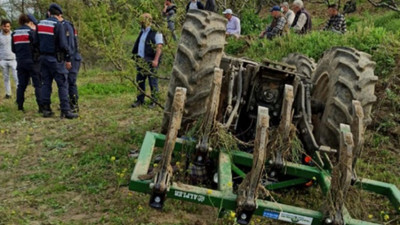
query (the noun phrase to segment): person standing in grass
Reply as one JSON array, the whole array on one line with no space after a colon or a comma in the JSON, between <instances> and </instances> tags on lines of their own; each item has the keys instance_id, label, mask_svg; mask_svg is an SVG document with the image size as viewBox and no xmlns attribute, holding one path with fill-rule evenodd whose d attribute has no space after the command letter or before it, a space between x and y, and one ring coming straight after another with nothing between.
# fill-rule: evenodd
<instances>
[{"instance_id":1,"label":"person standing in grass","mask_svg":"<svg viewBox=\"0 0 400 225\"><path fill-rule=\"evenodd\" d=\"M173 39L176 41L177 39L175 32L175 16L177 12L177 8L175 4L172 3L172 0L166 0L164 5L163 14L167 19L167 21L168 29L171 31Z\"/></svg>"},{"instance_id":2,"label":"person standing in grass","mask_svg":"<svg viewBox=\"0 0 400 225\"><path fill-rule=\"evenodd\" d=\"M233 11L230 9L226 9L223 13L228 21L226 29L226 34L227 36L231 36L240 37L241 32L241 28L240 19L237 17L233 15Z\"/></svg>"},{"instance_id":3,"label":"person standing in grass","mask_svg":"<svg viewBox=\"0 0 400 225\"><path fill-rule=\"evenodd\" d=\"M145 13L140 16L139 21L141 25L141 31L135 43L132 51L133 57L137 63L137 75L136 80L138 84L138 91L139 93L135 102L130 107L136 108L144 104L145 93L146 87L145 82L148 77L151 90L153 100L157 100L158 88L158 81L157 77L152 76L156 73L160 63L162 53L163 39L162 34L156 31L151 28L152 21L152 17L149 13ZM150 104L150 108L154 108L156 105L154 101Z\"/></svg>"},{"instance_id":4,"label":"person standing in grass","mask_svg":"<svg viewBox=\"0 0 400 225\"><path fill-rule=\"evenodd\" d=\"M217 12L217 8L215 0L207 0L205 7L205 10L213 12Z\"/></svg>"},{"instance_id":5,"label":"person standing in grass","mask_svg":"<svg viewBox=\"0 0 400 225\"><path fill-rule=\"evenodd\" d=\"M39 113L42 113L42 103L41 92L42 84L40 76L39 49L33 46L36 37L35 33L37 21L33 15L29 15L21 14L19 20L20 27L15 30L12 35L12 51L15 53L17 61L18 78L19 82L17 89L17 100L18 110L24 111L25 91L27 87L31 78L35 91L36 101L38 105L39 109Z\"/></svg>"},{"instance_id":6,"label":"person standing in grass","mask_svg":"<svg viewBox=\"0 0 400 225\"><path fill-rule=\"evenodd\" d=\"M200 2L202 1L196 0L189 0L191 1L187 4L186 11L187 12L192 9L204 10L204 5Z\"/></svg>"},{"instance_id":7,"label":"person standing in grass","mask_svg":"<svg viewBox=\"0 0 400 225\"><path fill-rule=\"evenodd\" d=\"M260 38L267 38L271 40L276 37L288 32L289 27L288 29L287 21L285 17L281 11L281 8L278 6L274 6L270 11L273 18L273 20L269 26L268 25L265 31L264 31L260 34Z\"/></svg>"},{"instance_id":8,"label":"person standing in grass","mask_svg":"<svg viewBox=\"0 0 400 225\"><path fill-rule=\"evenodd\" d=\"M54 3L50 5L48 12L48 18L40 21L37 27L37 45L39 48L41 56L40 59L41 72L43 83L42 89L43 109L43 117L47 118L53 116L54 114L51 108L51 98L53 79L57 83L59 99L60 100L61 118L74 119L78 117L78 114L72 112L70 107L68 93L68 70L72 69L71 58L68 43L63 25L61 24L62 18L62 8L57 4Z\"/></svg>"},{"instance_id":9,"label":"person standing in grass","mask_svg":"<svg viewBox=\"0 0 400 225\"><path fill-rule=\"evenodd\" d=\"M11 90L10 73L10 69L16 85L18 87L17 64L16 57L11 48L12 47L11 26L11 22L6 19L2 19L1 23L0 44L0 65L3 71L3 76L6 96L5 94L5 99L10 99L12 94L11 95Z\"/></svg>"},{"instance_id":10,"label":"person standing in grass","mask_svg":"<svg viewBox=\"0 0 400 225\"><path fill-rule=\"evenodd\" d=\"M295 17L295 13L289 8L289 4L288 2L284 2L281 4L281 8L284 15L287 21L289 27L291 27L292 23L293 23Z\"/></svg>"},{"instance_id":11,"label":"person standing in grass","mask_svg":"<svg viewBox=\"0 0 400 225\"><path fill-rule=\"evenodd\" d=\"M335 33L342 34L346 33L347 30L345 16L339 13L337 4L333 4L328 6L328 13L330 17L330 18L327 22L323 30L327 31L331 31Z\"/></svg>"},{"instance_id":12,"label":"person standing in grass","mask_svg":"<svg viewBox=\"0 0 400 225\"><path fill-rule=\"evenodd\" d=\"M71 22L66 20L63 17L61 23L64 27L66 36L68 44L71 57L71 63L72 67L68 72L68 89L70 108L73 113L79 113L79 108L78 101L79 97L78 94L77 79L80 68L81 62L82 59L78 49L78 43L77 36L78 34L74 26Z\"/></svg>"},{"instance_id":13,"label":"person standing in grass","mask_svg":"<svg viewBox=\"0 0 400 225\"><path fill-rule=\"evenodd\" d=\"M302 0L295 0L293 3L293 10L295 13L295 17L293 22L291 26L295 33L301 34L305 34L311 31L312 27L312 21L311 16L304 7L304 4Z\"/></svg>"}]
</instances>

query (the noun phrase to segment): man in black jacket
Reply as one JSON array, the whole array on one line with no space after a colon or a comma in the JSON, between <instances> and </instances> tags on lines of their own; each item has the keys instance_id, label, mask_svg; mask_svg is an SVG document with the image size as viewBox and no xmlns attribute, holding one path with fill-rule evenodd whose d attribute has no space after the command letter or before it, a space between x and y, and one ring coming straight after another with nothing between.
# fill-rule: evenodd
<instances>
[{"instance_id":1,"label":"man in black jacket","mask_svg":"<svg viewBox=\"0 0 400 225\"><path fill-rule=\"evenodd\" d=\"M35 33L37 21L32 15L21 14L19 18L19 23L21 26L14 31L12 35L12 51L16 54L17 63L18 81L19 81L17 89L17 100L18 110L24 111L25 91L28 85L30 79L32 79L33 85L35 89L35 93L36 99L39 109L39 113L42 113L42 104L41 91L42 85L40 77L40 71L39 58L37 54L39 50L33 46L36 37Z\"/></svg>"},{"instance_id":2,"label":"man in black jacket","mask_svg":"<svg viewBox=\"0 0 400 225\"><path fill-rule=\"evenodd\" d=\"M167 19L167 20L168 29L171 31L173 39L176 41L177 39L175 32L175 16L177 12L177 8L175 4L172 3L172 0L166 0L164 4L163 14Z\"/></svg>"},{"instance_id":3,"label":"man in black jacket","mask_svg":"<svg viewBox=\"0 0 400 225\"><path fill-rule=\"evenodd\" d=\"M191 0L188 4L186 8L186 12L187 12L191 9L195 9L204 10L204 5L198 0Z\"/></svg>"},{"instance_id":4,"label":"man in black jacket","mask_svg":"<svg viewBox=\"0 0 400 225\"><path fill-rule=\"evenodd\" d=\"M217 12L217 9L215 0L207 0L205 7L205 10L213 12Z\"/></svg>"},{"instance_id":5,"label":"man in black jacket","mask_svg":"<svg viewBox=\"0 0 400 225\"><path fill-rule=\"evenodd\" d=\"M152 94L152 98L156 99L158 91L158 79L152 75L156 73L158 67L160 62L162 51L163 42L163 38L162 34L155 31L151 29L152 17L150 14L146 13L141 15L139 20L142 28L138 38L135 43L132 53L135 60L137 60L137 75L136 80L139 86L139 93L136 101L132 105L133 109L134 108L138 107L144 103L144 93L146 89L145 82L148 77ZM154 108L156 104L153 101L150 105L150 108Z\"/></svg>"}]
</instances>

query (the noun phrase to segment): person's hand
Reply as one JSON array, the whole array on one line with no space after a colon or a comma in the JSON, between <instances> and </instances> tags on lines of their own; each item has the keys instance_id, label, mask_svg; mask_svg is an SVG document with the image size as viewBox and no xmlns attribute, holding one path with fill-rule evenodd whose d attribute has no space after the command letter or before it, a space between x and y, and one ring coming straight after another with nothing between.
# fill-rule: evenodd
<instances>
[{"instance_id":1,"label":"person's hand","mask_svg":"<svg viewBox=\"0 0 400 225\"><path fill-rule=\"evenodd\" d=\"M152 65L154 68L158 67L159 62L157 61L159 60L153 60L152 63Z\"/></svg>"},{"instance_id":2,"label":"person's hand","mask_svg":"<svg viewBox=\"0 0 400 225\"><path fill-rule=\"evenodd\" d=\"M73 67L72 66L71 62L66 62L65 65L67 70L69 70Z\"/></svg>"}]
</instances>

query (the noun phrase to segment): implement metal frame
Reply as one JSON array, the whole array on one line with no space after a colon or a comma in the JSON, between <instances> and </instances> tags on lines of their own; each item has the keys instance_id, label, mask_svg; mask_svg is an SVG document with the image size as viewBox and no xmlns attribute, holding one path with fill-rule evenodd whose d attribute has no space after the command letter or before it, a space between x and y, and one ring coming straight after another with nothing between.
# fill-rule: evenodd
<instances>
[{"instance_id":1,"label":"implement metal frame","mask_svg":"<svg viewBox=\"0 0 400 225\"><path fill-rule=\"evenodd\" d=\"M220 208L222 209L235 211L237 196L233 192L232 171L239 175L244 175L236 165L245 166L251 168L253 161L252 154L239 151L232 151L228 153L221 152L215 157L219 157L218 180L218 190L214 190L173 182L169 188L167 194L167 198L176 199ZM263 200L257 200L258 207L254 213L256 215L278 220L300 224L323 225L325 221L324 215L318 211L292 206L275 202ZM150 166L154 150L157 147L163 148L165 141L165 136L157 133L147 132L141 148L141 150L130 181L129 189L133 191L151 194L152 189L150 187L151 180L140 180L139 176L147 174ZM272 190L293 186L308 180L316 180L324 194L328 193L331 183L330 172L313 167L286 162L281 172L286 175L297 177L291 181L286 181L268 186L267 189ZM400 212L400 192L395 185L367 179L360 179L353 185L363 190L386 196L394 207L399 214ZM348 225L374 225L374 223L353 219L345 209L345 223ZM177 139L174 151L178 152L182 151L185 141L182 139Z\"/></svg>"}]
</instances>

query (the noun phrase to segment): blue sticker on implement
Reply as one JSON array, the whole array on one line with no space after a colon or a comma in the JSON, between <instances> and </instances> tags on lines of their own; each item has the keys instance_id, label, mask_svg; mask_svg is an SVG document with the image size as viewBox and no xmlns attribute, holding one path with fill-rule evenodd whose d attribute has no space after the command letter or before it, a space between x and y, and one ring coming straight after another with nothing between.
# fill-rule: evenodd
<instances>
[{"instance_id":1,"label":"blue sticker on implement","mask_svg":"<svg viewBox=\"0 0 400 225\"><path fill-rule=\"evenodd\" d=\"M279 219L279 217L280 213L276 212L268 211L264 211L263 216L268 218L275 219L275 220Z\"/></svg>"}]
</instances>

